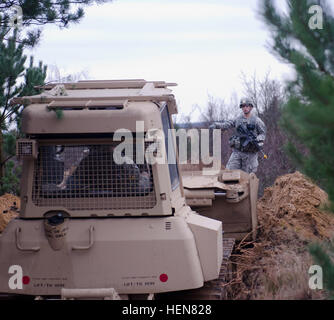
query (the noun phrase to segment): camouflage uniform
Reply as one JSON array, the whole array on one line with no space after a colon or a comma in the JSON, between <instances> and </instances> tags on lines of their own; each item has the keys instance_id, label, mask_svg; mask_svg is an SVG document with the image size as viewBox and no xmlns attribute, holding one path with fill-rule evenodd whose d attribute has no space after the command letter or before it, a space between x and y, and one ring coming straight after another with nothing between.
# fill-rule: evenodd
<instances>
[{"instance_id":1,"label":"camouflage uniform","mask_svg":"<svg viewBox=\"0 0 334 320\"><path fill-rule=\"evenodd\" d=\"M227 169L231 170L240 169L248 173L255 172L257 171L258 163L258 152L246 152L240 150L240 140L235 137L239 136L238 132L235 134L237 135L230 138L230 144L233 150L231 155L226 166ZM262 120L258 116L252 115L248 118L242 115L233 120L229 120L221 122L216 122L214 127L225 130L233 127L237 128L241 124L251 124L255 126L253 132L259 145L262 146L265 139L266 131L266 127Z\"/></svg>"}]
</instances>

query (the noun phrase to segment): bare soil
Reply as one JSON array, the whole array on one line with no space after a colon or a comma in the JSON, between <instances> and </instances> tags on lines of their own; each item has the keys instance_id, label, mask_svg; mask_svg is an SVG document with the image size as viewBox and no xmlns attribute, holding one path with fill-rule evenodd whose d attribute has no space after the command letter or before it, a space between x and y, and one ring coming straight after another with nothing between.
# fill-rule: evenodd
<instances>
[{"instance_id":1,"label":"bare soil","mask_svg":"<svg viewBox=\"0 0 334 320\"><path fill-rule=\"evenodd\" d=\"M323 299L327 297L326 293L322 290L310 290L308 283L310 276L308 272L310 266L314 264L308 250L308 245L313 242L330 241L334 235L334 214L328 212L324 209L328 201L328 197L326 193L299 172L277 177L273 186L265 189L263 197L258 201L257 210L259 222L257 240L253 242L247 242L243 241L237 245L237 249L233 259L236 269L236 278L227 286L232 299Z\"/></svg>"},{"instance_id":2,"label":"bare soil","mask_svg":"<svg viewBox=\"0 0 334 320\"><path fill-rule=\"evenodd\" d=\"M20 198L14 195L10 194L4 194L4 195L0 197L0 234L5 228L10 220L18 216L18 213L20 209Z\"/></svg>"}]
</instances>

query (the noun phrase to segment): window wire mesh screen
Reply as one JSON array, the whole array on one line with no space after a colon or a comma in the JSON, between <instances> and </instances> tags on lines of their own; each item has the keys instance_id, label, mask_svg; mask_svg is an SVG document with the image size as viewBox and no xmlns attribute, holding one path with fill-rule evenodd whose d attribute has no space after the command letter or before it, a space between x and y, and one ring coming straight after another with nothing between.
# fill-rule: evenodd
<instances>
[{"instance_id":1,"label":"window wire mesh screen","mask_svg":"<svg viewBox=\"0 0 334 320\"><path fill-rule=\"evenodd\" d=\"M38 206L61 206L73 210L79 210L96 209L100 210L117 209L132 209L151 208L155 206L156 200L151 166L146 163L137 165L133 160L136 160L135 146L132 159L127 158L129 163L117 164L113 158L113 151L117 144L97 144L95 145L56 145L40 146L38 158L35 163L33 189L32 195L33 203Z\"/></svg>"}]
</instances>

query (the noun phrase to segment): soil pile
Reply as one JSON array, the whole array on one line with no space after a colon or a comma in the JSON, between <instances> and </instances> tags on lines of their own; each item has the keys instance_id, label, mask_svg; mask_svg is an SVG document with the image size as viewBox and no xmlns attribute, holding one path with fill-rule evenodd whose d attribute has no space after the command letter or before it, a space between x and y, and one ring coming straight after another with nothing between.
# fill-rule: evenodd
<instances>
[{"instance_id":1,"label":"soil pile","mask_svg":"<svg viewBox=\"0 0 334 320\"><path fill-rule=\"evenodd\" d=\"M309 254L307 246L312 242L330 241L334 236L334 215L323 210L329 198L326 193L299 172L295 172L277 178L273 186L265 189L263 197L258 201L257 210L259 223L257 240L250 243L242 242L237 245L236 253L233 257L237 270L236 278L229 286L231 298L238 299L321 299L327 297L324 291L311 290L308 285L309 277L308 271L310 266L314 264Z\"/></svg>"},{"instance_id":2,"label":"soil pile","mask_svg":"<svg viewBox=\"0 0 334 320\"><path fill-rule=\"evenodd\" d=\"M0 197L0 233L3 231L11 219L17 217L20 207L20 198L11 194L4 194L4 195Z\"/></svg>"},{"instance_id":3,"label":"soil pile","mask_svg":"<svg viewBox=\"0 0 334 320\"><path fill-rule=\"evenodd\" d=\"M333 228L334 216L323 211L328 199L327 193L314 184L299 172L282 176L276 179L274 186L265 189L263 197L259 200L257 207L260 225L262 225L262 233L272 237L279 236L280 241L286 235L285 229L291 229L300 240L323 240L330 239L333 235Z\"/></svg>"}]
</instances>

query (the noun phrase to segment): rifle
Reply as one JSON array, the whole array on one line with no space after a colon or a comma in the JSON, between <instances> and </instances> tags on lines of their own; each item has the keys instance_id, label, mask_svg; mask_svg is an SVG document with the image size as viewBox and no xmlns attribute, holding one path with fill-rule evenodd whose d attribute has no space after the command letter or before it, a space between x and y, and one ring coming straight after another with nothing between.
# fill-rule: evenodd
<instances>
[{"instance_id":1,"label":"rifle","mask_svg":"<svg viewBox=\"0 0 334 320\"><path fill-rule=\"evenodd\" d=\"M253 146L254 147L256 151L260 151L262 154L264 159L266 159L268 158L266 154L264 152L262 147L260 147L257 141L255 136L252 131L248 129L248 125L246 128L245 124L240 124L237 129L240 135L240 141L242 141L241 146L242 148L246 148L249 144Z\"/></svg>"}]
</instances>

